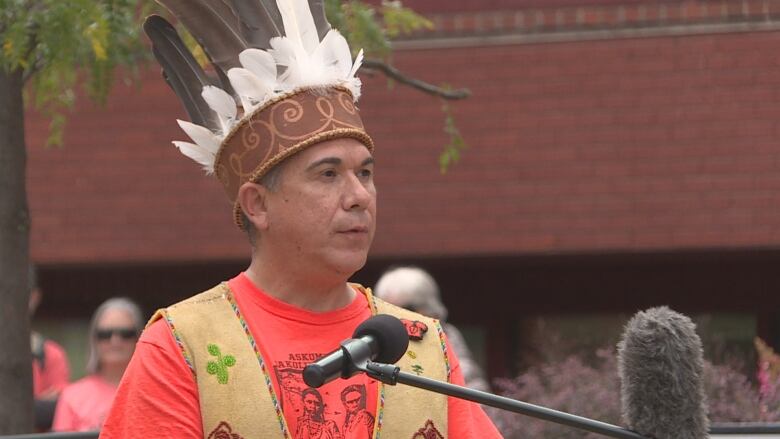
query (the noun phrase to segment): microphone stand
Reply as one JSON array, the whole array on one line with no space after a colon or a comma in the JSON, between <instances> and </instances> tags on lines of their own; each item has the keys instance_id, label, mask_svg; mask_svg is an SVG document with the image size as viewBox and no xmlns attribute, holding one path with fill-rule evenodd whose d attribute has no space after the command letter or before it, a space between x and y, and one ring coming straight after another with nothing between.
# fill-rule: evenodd
<instances>
[{"instance_id":1,"label":"microphone stand","mask_svg":"<svg viewBox=\"0 0 780 439\"><path fill-rule=\"evenodd\" d=\"M397 366L369 361L357 363L352 363L353 370L364 372L369 376L386 384L393 385L399 383L467 400L509 411L529 416L612 437L624 439L648 439L648 438L630 430L610 424L578 416L488 393L424 377L401 371Z\"/></svg>"}]
</instances>

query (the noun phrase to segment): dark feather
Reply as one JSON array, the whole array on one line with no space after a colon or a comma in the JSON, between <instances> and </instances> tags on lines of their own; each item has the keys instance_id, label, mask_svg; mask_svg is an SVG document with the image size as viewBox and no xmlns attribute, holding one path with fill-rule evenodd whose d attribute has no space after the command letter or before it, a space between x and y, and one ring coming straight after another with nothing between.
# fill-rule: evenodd
<instances>
[{"instance_id":1,"label":"dark feather","mask_svg":"<svg viewBox=\"0 0 780 439\"><path fill-rule=\"evenodd\" d=\"M145 21L143 27L153 44L153 53L163 69L165 78L182 102L192 123L206 127L212 130L219 130L219 120L217 114L210 108L201 95L204 86L211 85L211 81L185 45L172 25L163 18L156 15L150 15Z\"/></svg>"},{"instance_id":2,"label":"dark feather","mask_svg":"<svg viewBox=\"0 0 780 439\"><path fill-rule=\"evenodd\" d=\"M229 94L236 100L237 104L240 104L240 100L237 95L232 86L226 73L222 70L218 68L215 68L216 73L217 77L212 81Z\"/></svg>"},{"instance_id":3,"label":"dark feather","mask_svg":"<svg viewBox=\"0 0 780 439\"><path fill-rule=\"evenodd\" d=\"M240 67L238 56L241 51L248 47L246 42L241 35L239 20L234 11L225 0L156 0L171 12L186 28L193 36L216 66L226 72L229 68Z\"/></svg>"},{"instance_id":4,"label":"dark feather","mask_svg":"<svg viewBox=\"0 0 780 439\"><path fill-rule=\"evenodd\" d=\"M231 3L239 19L241 32L249 47L261 49L265 50L270 48L269 42L271 38L285 35L281 16L275 0L231 0Z\"/></svg>"}]
</instances>

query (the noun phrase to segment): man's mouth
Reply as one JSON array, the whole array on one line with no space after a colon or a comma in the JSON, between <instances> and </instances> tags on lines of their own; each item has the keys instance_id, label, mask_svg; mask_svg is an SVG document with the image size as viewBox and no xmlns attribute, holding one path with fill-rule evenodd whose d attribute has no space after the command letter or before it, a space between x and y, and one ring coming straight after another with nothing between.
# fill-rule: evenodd
<instances>
[{"instance_id":1,"label":"man's mouth","mask_svg":"<svg viewBox=\"0 0 780 439\"><path fill-rule=\"evenodd\" d=\"M350 234L359 234L368 233L368 227L366 226L356 226L346 229L340 230L339 233Z\"/></svg>"}]
</instances>

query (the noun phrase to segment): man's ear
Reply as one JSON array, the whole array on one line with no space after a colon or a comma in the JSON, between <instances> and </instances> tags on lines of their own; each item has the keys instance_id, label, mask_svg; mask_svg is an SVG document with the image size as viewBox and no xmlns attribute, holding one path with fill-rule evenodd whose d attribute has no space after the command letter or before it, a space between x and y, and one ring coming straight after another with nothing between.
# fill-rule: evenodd
<instances>
[{"instance_id":1,"label":"man's ear","mask_svg":"<svg viewBox=\"0 0 780 439\"><path fill-rule=\"evenodd\" d=\"M268 226L267 201L268 189L264 186L256 183L246 182L239 188L238 195L238 201L243 213L254 226L258 230L265 230Z\"/></svg>"}]
</instances>

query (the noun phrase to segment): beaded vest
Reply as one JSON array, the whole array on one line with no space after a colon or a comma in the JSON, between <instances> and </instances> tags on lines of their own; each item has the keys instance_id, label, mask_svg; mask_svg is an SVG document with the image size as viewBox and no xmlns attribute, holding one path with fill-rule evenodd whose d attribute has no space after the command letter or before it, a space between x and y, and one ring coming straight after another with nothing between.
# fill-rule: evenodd
<instances>
[{"instance_id":1,"label":"beaded vest","mask_svg":"<svg viewBox=\"0 0 780 439\"><path fill-rule=\"evenodd\" d=\"M266 361L262 357L259 349L243 318L226 282L212 289L155 313L149 324L162 317L166 320L186 362L194 374L197 383L205 439L294 438L294 434L288 427L281 409L280 401L274 390ZM405 385L392 386L378 383L373 438L439 439L447 436L447 397ZM374 297L368 288L352 285L367 298L372 314L389 314L403 320L410 334L409 348L397 365L405 372L416 373L437 380L448 381L450 372L442 328L438 321L395 306ZM427 333L419 331L420 327L431 328ZM334 349L340 341L334 339Z\"/></svg>"}]
</instances>

